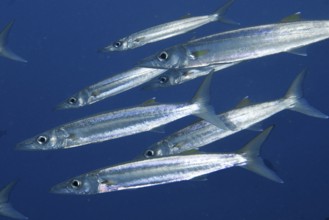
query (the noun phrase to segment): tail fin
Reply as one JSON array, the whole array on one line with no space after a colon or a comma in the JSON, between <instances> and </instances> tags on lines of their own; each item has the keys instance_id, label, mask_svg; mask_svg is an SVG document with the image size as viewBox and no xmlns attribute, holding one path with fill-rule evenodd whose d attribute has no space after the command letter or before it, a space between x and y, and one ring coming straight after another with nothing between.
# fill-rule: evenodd
<instances>
[{"instance_id":1,"label":"tail fin","mask_svg":"<svg viewBox=\"0 0 329 220\"><path fill-rule=\"evenodd\" d=\"M209 93L211 80L213 73L212 71L205 79L199 88L192 100L192 103L200 105L200 109L195 115L211 123L221 129L228 129L232 130L235 128L231 126L231 124L227 122L220 119L215 113L213 107L209 105Z\"/></svg>"},{"instance_id":2,"label":"tail fin","mask_svg":"<svg viewBox=\"0 0 329 220\"><path fill-rule=\"evenodd\" d=\"M27 62L26 60L20 57L10 50L7 45L7 39L10 31L13 25L14 21L10 21L0 33L0 56L6 57L6 58L21 62Z\"/></svg>"},{"instance_id":3,"label":"tail fin","mask_svg":"<svg viewBox=\"0 0 329 220\"><path fill-rule=\"evenodd\" d=\"M240 25L240 23L234 21L229 19L227 19L223 17L234 2L234 0L228 0L224 5L214 12L216 13L212 14L216 17L216 20L224 23L236 25Z\"/></svg>"},{"instance_id":4,"label":"tail fin","mask_svg":"<svg viewBox=\"0 0 329 220\"><path fill-rule=\"evenodd\" d=\"M0 191L0 215L6 216L9 217L16 219L29 219L14 209L8 201L9 195L12 189L15 184L14 180L13 182L10 183Z\"/></svg>"},{"instance_id":5,"label":"tail fin","mask_svg":"<svg viewBox=\"0 0 329 220\"><path fill-rule=\"evenodd\" d=\"M266 129L260 134L250 141L250 142L237 152L239 154L246 158L247 160L246 164L242 166L241 167L254 172L271 180L279 183L283 183L283 180L273 171L268 168L259 154L260 154L261 146L263 143L267 138L274 126L271 126Z\"/></svg>"},{"instance_id":6,"label":"tail fin","mask_svg":"<svg viewBox=\"0 0 329 220\"><path fill-rule=\"evenodd\" d=\"M304 70L302 72L298 74L294 81L293 81L284 98L288 101L288 99L293 101L293 103L290 108L291 110L295 111L314 117L326 119L328 118L328 116L311 106L308 103L303 97L302 84L302 82L307 72L308 71Z\"/></svg>"}]
</instances>

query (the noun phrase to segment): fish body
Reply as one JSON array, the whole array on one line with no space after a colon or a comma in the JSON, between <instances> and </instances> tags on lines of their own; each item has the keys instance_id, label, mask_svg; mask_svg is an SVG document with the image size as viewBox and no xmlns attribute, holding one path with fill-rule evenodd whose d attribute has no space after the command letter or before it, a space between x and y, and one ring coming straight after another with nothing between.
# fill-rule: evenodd
<instances>
[{"instance_id":1,"label":"fish body","mask_svg":"<svg viewBox=\"0 0 329 220\"><path fill-rule=\"evenodd\" d=\"M93 104L107 98L121 93L128 90L136 87L156 77L167 70L162 69L142 68L137 67L121 73L120 73L87 87L76 93L57 106L57 109L64 109L77 108Z\"/></svg>"},{"instance_id":2,"label":"fish body","mask_svg":"<svg viewBox=\"0 0 329 220\"><path fill-rule=\"evenodd\" d=\"M213 112L212 108L208 105L208 92L210 84L211 76L210 74L201 85L191 103L173 104L164 104L148 103L141 106L133 107L111 112L104 113L89 117L59 126L18 144L17 148L24 150L45 150L64 149L100 142L148 131L189 115L195 115L207 120L219 126L225 126L216 116Z\"/></svg>"},{"instance_id":3,"label":"fish body","mask_svg":"<svg viewBox=\"0 0 329 220\"><path fill-rule=\"evenodd\" d=\"M135 33L121 39L109 45L102 49L103 52L116 51L122 51L139 47L143 46L143 45L155 42L183 34L187 32L195 29L202 26L215 21L226 21L221 17L231 5L233 2L233 0L229 0L227 3L213 14L209 15L193 17L181 19L174 21L158 25Z\"/></svg>"},{"instance_id":4,"label":"fish body","mask_svg":"<svg viewBox=\"0 0 329 220\"><path fill-rule=\"evenodd\" d=\"M238 62L258 58L283 52L287 52L329 38L329 20L322 21L300 21L265 25L245 28L235 30L212 35L194 40L183 44L174 46L150 57L146 58L139 63L139 66L155 68L176 69L192 68L227 63Z\"/></svg>"},{"instance_id":5,"label":"fish body","mask_svg":"<svg viewBox=\"0 0 329 220\"><path fill-rule=\"evenodd\" d=\"M16 61L23 62L27 62L26 60L17 55L9 48L7 44L8 38L9 33L14 23L14 21L10 21L0 33L0 56Z\"/></svg>"},{"instance_id":6,"label":"fish body","mask_svg":"<svg viewBox=\"0 0 329 220\"><path fill-rule=\"evenodd\" d=\"M205 121L200 121L180 130L160 141L154 144L144 152L144 157L149 158L177 154L199 148L218 140L248 128L253 125L262 121L286 109L300 112L311 116L325 119L329 117L310 106L303 97L301 89L301 84L306 72L304 70L296 77L286 95L282 98L277 100L251 105L235 109L219 115L220 120L225 121L232 124L233 130L216 128Z\"/></svg>"},{"instance_id":7,"label":"fish body","mask_svg":"<svg viewBox=\"0 0 329 220\"><path fill-rule=\"evenodd\" d=\"M189 115L198 111L199 109L197 105L185 103L187 104L169 105L142 106L105 113L82 119L74 122L65 124L53 129L38 135L39 139L41 137L46 137L48 144L36 144L37 138L34 138L21 144L25 146L30 145L30 146L37 145L32 149L37 150L64 149L85 145L88 144L101 142L135 134L150 130L170 122Z\"/></svg>"},{"instance_id":8,"label":"fish body","mask_svg":"<svg viewBox=\"0 0 329 220\"><path fill-rule=\"evenodd\" d=\"M244 167L277 182L282 183L282 181L274 172L270 170L264 165L262 160L259 156L259 150L261 145L268 135L272 128L270 127L239 151L230 153L214 154L198 154L173 156L135 161L119 165L97 170L91 172L74 178L54 186L50 191L54 193L69 194L85 195L102 193L129 189L133 189L188 180L214 172L220 170L236 166Z\"/></svg>"}]
</instances>

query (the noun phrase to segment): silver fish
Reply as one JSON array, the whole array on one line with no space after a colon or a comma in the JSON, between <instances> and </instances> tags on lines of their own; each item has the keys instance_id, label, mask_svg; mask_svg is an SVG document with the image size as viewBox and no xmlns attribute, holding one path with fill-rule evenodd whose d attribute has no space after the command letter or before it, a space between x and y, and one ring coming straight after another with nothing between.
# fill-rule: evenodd
<instances>
[{"instance_id":1,"label":"silver fish","mask_svg":"<svg viewBox=\"0 0 329 220\"><path fill-rule=\"evenodd\" d=\"M311 107L303 97L301 86L302 81L305 75L306 71L302 71L296 78L283 98L272 101L247 106L235 109L218 115L219 119L227 123L231 123L232 130L226 129L219 129L204 121L197 122L170 135L164 139L154 144L144 152L144 157L149 158L178 154L183 152L197 149L218 140L248 128L253 125L262 121L283 110L288 109L302 113L311 116L326 119L329 117L328 116Z\"/></svg>"},{"instance_id":2,"label":"silver fish","mask_svg":"<svg viewBox=\"0 0 329 220\"><path fill-rule=\"evenodd\" d=\"M3 188L0 192L0 215L16 219L29 219L23 215L13 208L11 204L8 202L9 196L10 193L15 184L15 182L11 182Z\"/></svg>"},{"instance_id":3,"label":"silver fish","mask_svg":"<svg viewBox=\"0 0 329 220\"><path fill-rule=\"evenodd\" d=\"M208 95L211 78L210 74L201 85L191 103L173 104L164 104L146 103L149 105L144 105L101 114L89 117L62 125L22 142L17 145L17 149L28 150L44 150L65 149L108 140L122 137L148 131L192 114L209 121L220 127L225 127L224 123L220 121L208 104L209 99Z\"/></svg>"},{"instance_id":4,"label":"silver fish","mask_svg":"<svg viewBox=\"0 0 329 220\"><path fill-rule=\"evenodd\" d=\"M11 50L7 45L7 39L10 31L13 25L14 21L10 21L0 33L0 56L13 60L21 62L27 62L26 60L17 55L13 52Z\"/></svg>"},{"instance_id":5,"label":"silver fish","mask_svg":"<svg viewBox=\"0 0 329 220\"><path fill-rule=\"evenodd\" d=\"M237 166L247 169L263 176L271 180L280 183L284 182L274 172L267 168L259 154L261 146L271 131L271 126L251 141L244 147L237 152L216 154L198 154L173 156L137 161L100 169L74 178L54 186L50 191L54 193L67 194L86 195L110 192L114 191L139 188L176 182L193 179L219 170Z\"/></svg>"},{"instance_id":6,"label":"silver fish","mask_svg":"<svg viewBox=\"0 0 329 220\"><path fill-rule=\"evenodd\" d=\"M136 87L156 77L167 70L162 69L142 68L137 67L132 69L113 76L87 87L76 93L57 106L57 109L64 109L77 108L92 104L102 100L109 97L116 95L128 90Z\"/></svg>"},{"instance_id":7,"label":"silver fish","mask_svg":"<svg viewBox=\"0 0 329 220\"><path fill-rule=\"evenodd\" d=\"M238 64L238 62L234 63L222 64L206 67L204 67L193 69L170 69L157 77L156 77L143 86L144 89L153 89L164 88L179 85L187 82L196 78L208 75L209 73L216 72L218 71L232 66Z\"/></svg>"},{"instance_id":8,"label":"silver fish","mask_svg":"<svg viewBox=\"0 0 329 220\"><path fill-rule=\"evenodd\" d=\"M140 47L144 45L162 40L182 34L195 29L209 23L217 21L222 21L228 23L234 23L227 20L222 17L225 13L227 9L231 6L234 1L233 0L229 0L224 6L217 10L214 14L202 16L192 17L178 20L155 26L135 33L121 39L107 46L101 50L102 52L117 51L122 51L135 48Z\"/></svg>"},{"instance_id":9,"label":"silver fish","mask_svg":"<svg viewBox=\"0 0 329 220\"><path fill-rule=\"evenodd\" d=\"M322 21L299 21L284 23L280 23L251 27L245 28L212 35L191 41L184 44L174 46L154 55L144 59L138 65L144 67L172 69L178 69L202 67L219 64L237 62L258 58L283 52L288 52L308 45L329 38L329 20ZM293 53L299 53L294 50Z\"/></svg>"}]
</instances>

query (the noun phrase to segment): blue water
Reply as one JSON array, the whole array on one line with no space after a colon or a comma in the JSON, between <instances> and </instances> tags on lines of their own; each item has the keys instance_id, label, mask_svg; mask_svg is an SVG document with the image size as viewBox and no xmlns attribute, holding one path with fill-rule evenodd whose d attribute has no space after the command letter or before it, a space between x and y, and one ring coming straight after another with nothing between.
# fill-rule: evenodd
<instances>
[{"instance_id":1,"label":"blue water","mask_svg":"<svg viewBox=\"0 0 329 220\"><path fill-rule=\"evenodd\" d=\"M206 181L189 181L140 189L109 193L93 196L77 196L55 195L48 192L50 187L68 178L102 167L130 160L156 141L196 120L192 116L166 126L166 134L148 132L111 141L68 150L47 152L27 152L14 150L16 143L60 124L99 112L136 105L156 96L159 102L178 102L190 100L202 79L198 79L178 87L154 91L132 90L85 108L62 111L52 110L56 105L78 90L112 75L131 68L141 59L166 47L198 37L239 27L217 23L212 23L188 34L145 46L134 50L120 53L98 54L97 50L112 41L144 28L180 18L188 13L195 15L209 14L225 1L195 0L191 1L177 0L159 1L147 0L139 1L77 0L73 1L37 0L1 0L0 5L0 30L11 20L15 18L15 24L10 35L9 44L13 51L29 61L23 64L0 57L1 76L0 81L0 130L8 130L0 139L0 183L1 187L13 180L18 181L10 199L15 208L31 219L55 220L62 219L167 219L180 219L273 220L284 219L295 220L324 219L329 217L328 120L315 119L295 112L284 111L263 122L263 128L275 123L276 127L265 144L262 153L263 157L269 160L285 183L278 184L240 168L234 168L211 174ZM281 97L297 74L306 67L309 71L304 84L305 97L314 107L329 115L328 95L329 70L329 40L310 45L307 57L281 54L247 62L217 73L212 82L212 101L217 113L231 109L247 94L254 102L261 102ZM241 27L277 22L282 18L300 10L306 19L329 19L329 0L275 0L236 1L228 13L229 17L241 23ZM205 150L211 152L238 149L258 133L249 131L243 131L237 134L209 145Z\"/></svg>"}]
</instances>

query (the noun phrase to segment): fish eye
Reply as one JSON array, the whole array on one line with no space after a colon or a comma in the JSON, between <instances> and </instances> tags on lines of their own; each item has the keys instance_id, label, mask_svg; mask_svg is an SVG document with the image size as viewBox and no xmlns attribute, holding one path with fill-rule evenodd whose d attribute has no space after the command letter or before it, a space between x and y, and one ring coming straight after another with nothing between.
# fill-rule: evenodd
<instances>
[{"instance_id":1,"label":"fish eye","mask_svg":"<svg viewBox=\"0 0 329 220\"><path fill-rule=\"evenodd\" d=\"M144 154L145 157L148 158L149 158L155 155L155 152L152 150L147 150Z\"/></svg>"},{"instance_id":2,"label":"fish eye","mask_svg":"<svg viewBox=\"0 0 329 220\"><path fill-rule=\"evenodd\" d=\"M77 102L77 98L73 97L71 97L70 99L69 97L68 103L71 104L76 104Z\"/></svg>"},{"instance_id":3,"label":"fish eye","mask_svg":"<svg viewBox=\"0 0 329 220\"><path fill-rule=\"evenodd\" d=\"M168 53L164 51L162 52L158 55L158 60L161 61L167 60L169 57Z\"/></svg>"},{"instance_id":4,"label":"fish eye","mask_svg":"<svg viewBox=\"0 0 329 220\"><path fill-rule=\"evenodd\" d=\"M42 145L48 142L48 138L47 137L42 135L43 136L39 136L37 139L38 144Z\"/></svg>"},{"instance_id":5,"label":"fish eye","mask_svg":"<svg viewBox=\"0 0 329 220\"><path fill-rule=\"evenodd\" d=\"M113 46L116 48L118 48L122 46L122 42L120 41L116 41L118 42L113 43Z\"/></svg>"},{"instance_id":6,"label":"fish eye","mask_svg":"<svg viewBox=\"0 0 329 220\"><path fill-rule=\"evenodd\" d=\"M80 187L82 184L83 183L79 180L72 180L71 185L72 187L76 189Z\"/></svg>"},{"instance_id":7,"label":"fish eye","mask_svg":"<svg viewBox=\"0 0 329 220\"><path fill-rule=\"evenodd\" d=\"M165 84L164 83L168 82L168 77L167 76L163 76L159 78L160 85L161 84Z\"/></svg>"}]
</instances>

